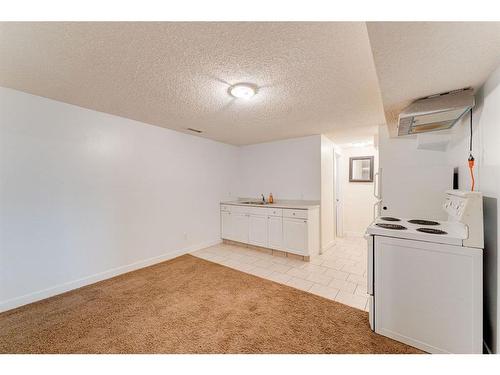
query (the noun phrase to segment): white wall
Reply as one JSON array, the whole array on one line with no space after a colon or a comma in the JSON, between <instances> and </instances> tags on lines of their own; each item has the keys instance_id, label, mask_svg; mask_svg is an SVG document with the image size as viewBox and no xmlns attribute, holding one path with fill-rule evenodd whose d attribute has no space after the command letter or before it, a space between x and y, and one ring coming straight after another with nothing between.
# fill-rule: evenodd
<instances>
[{"instance_id":1,"label":"white wall","mask_svg":"<svg viewBox=\"0 0 500 375\"><path fill-rule=\"evenodd\" d=\"M259 197L263 193L266 197L272 192L275 199L299 200L299 199L320 201L321 197L321 137L319 135L245 146L240 148L238 197Z\"/></svg>"},{"instance_id":2,"label":"white wall","mask_svg":"<svg viewBox=\"0 0 500 375\"><path fill-rule=\"evenodd\" d=\"M322 249L326 249L334 245L335 241L335 200L334 167L334 144L331 140L324 136L321 136L321 243Z\"/></svg>"},{"instance_id":3,"label":"white wall","mask_svg":"<svg viewBox=\"0 0 500 375\"><path fill-rule=\"evenodd\" d=\"M500 333L500 289L498 273L500 266L500 259L498 255L498 246L500 239L499 201L500 197L500 67L489 78L485 84L476 95L476 105L473 112L473 151L476 161L475 171L476 181L476 190L483 192L484 205L485 244L483 273L484 285L484 338L489 349L495 353L500 353L500 345L499 341ZM447 156L452 165L459 168L459 189L469 190L471 185L467 161L469 153L469 139L470 131L468 115L455 129Z\"/></svg>"},{"instance_id":4,"label":"white wall","mask_svg":"<svg viewBox=\"0 0 500 375\"><path fill-rule=\"evenodd\" d=\"M93 111L0 87L0 310L4 310L144 265L219 241L219 201L229 198L229 191L235 191L238 151L235 147L118 117ZM271 184L247 191L253 193L263 188L284 195L318 197L320 190L303 182L298 192ZM284 157L296 157L300 179L307 180L320 172L307 170L306 163L314 161L314 156L302 161L302 155L290 153ZM278 168L282 165L271 158L263 158L269 171L274 164ZM292 186L297 180L289 179Z\"/></svg>"},{"instance_id":5,"label":"white wall","mask_svg":"<svg viewBox=\"0 0 500 375\"><path fill-rule=\"evenodd\" d=\"M349 182L349 158L361 156L374 156L374 173L378 169L378 153L374 146L368 146L366 147L344 147L340 150L342 154L341 158L342 194L341 198L343 202L343 231L345 236L362 236L366 229L373 220L373 207L376 202L376 199L373 194L373 182Z\"/></svg>"},{"instance_id":6,"label":"white wall","mask_svg":"<svg viewBox=\"0 0 500 375\"><path fill-rule=\"evenodd\" d=\"M408 218L446 219L446 215L441 207L445 191L453 187L453 167L448 160L445 152L416 149L418 141L416 137L405 137L389 138L388 127L384 125L379 128L379 161L381 169L381 179L382 207L386 208L381 215Z\"/></svg>"}]
</instances>

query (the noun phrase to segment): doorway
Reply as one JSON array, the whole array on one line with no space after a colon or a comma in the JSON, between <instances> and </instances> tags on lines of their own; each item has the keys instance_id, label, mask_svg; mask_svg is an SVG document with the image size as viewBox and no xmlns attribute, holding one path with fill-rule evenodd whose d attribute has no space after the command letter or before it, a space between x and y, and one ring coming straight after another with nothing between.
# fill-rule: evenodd
<instances>
[{"instance_id":1,"label":"doorway","mask_svg":"<svg viewBox=\"0 0 500 375\"><path fill-rule=\"evenodd\" d=\"M337 237L343 237L343 222L342 199L342 188L341 190L342 172L341 165L342 155L338 152L334 151L334 181L335 211L335 233Z\"/></svg>"}]
</instances>

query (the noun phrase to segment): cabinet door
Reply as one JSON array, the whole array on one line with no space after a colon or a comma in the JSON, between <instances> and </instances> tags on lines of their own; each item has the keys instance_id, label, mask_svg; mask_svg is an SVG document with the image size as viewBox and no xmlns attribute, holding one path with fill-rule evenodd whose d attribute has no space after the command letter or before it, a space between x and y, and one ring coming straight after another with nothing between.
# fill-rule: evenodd
<instances>
[{"instance_id":1,"label":"cabinet door","mask_svg":"<svg viewBox=\"0 0 500 375\"><path fill-rule=\"evenodd\" d=\"M292 253L296 253L302 255L308 255L308 250L307 246L308 242L307 231L307 220L303 219L299 219L283 218L283 232L284 246L285 250Z\"/></svg>"},{"instance_id":2,"label":"cabinet door","mask_svg":"<svg viewBox=\"0 0 500 375\"><path fill-rule=\"evenodd\" d=\"M255 245L264 247L268 247L268 233L267 216L259 215L249 215L249 243Z\"/></svg>"},{"instance_id":3,"label":"cabinet door","mask_svg":"<svg viewBox=\"0 0 500 375\"><path fill-rule=\"evenodd\" d=\"M269 216L268 221L268 246L274 249L281 250L283 247L283 218L281 217Z\"/></svg>"},{"instance_id":4,"label":"cabinet door","mask_svg":"<svg viewBox=\"0 0 500 375\"><path fill-rule=\"evenodd\" d=\"M233 236L232 240L244 243L248 243L249 235L249 215L241 213L231 213L231 217L232 235Z\"/></svg>"},{"instance_id":5,"label":"cabinet door","mask_svg":"<svg viewBox=\"0 0 500 375\"><path fill-rule=\"evenodd\" d=\"M232 216L230 212L223 212L222 210L221 215L221 238L231 240L233 239L233 231L232 226L233 228L232 221Z\"/></svg>"}]
</instances>

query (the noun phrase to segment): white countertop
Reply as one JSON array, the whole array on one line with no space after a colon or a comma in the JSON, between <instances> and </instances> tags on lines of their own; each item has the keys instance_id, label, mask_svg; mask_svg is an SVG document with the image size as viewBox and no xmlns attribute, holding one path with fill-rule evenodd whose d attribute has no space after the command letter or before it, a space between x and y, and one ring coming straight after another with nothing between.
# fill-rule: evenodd
<instances>
[{"instance_id":1,"label":"white countertop","mask_svg":"<svg viewBox=\"0 0 500 375\"><path fill-rule=\"evenodd\" d=\"M241 203L247 201L255 201L258 199L243 199L235 201L224 201L219 204L233 205L253 207L273 208L296 209L310 209L319 208L320 206L319 201L294 200L281 200L274 202L276 203L262 205L260 204L247 204Z\"/></svg>"}]
</instances>

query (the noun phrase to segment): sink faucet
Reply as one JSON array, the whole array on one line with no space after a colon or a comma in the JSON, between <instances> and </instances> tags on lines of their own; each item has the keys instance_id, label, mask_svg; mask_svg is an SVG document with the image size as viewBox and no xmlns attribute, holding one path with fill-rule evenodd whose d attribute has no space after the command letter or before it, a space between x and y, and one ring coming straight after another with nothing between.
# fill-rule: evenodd
<instances>
[{"instance_id":1,"label":"sink faucet","mask_svg":"<svg viewBox=\"0 0 500 375\"><path fill-rule=\"evenodd\" d=\"M262 198L262 202L265 203L266 203L266 200L264 194L261 194Z\"/></svg>"}]
</instances>

